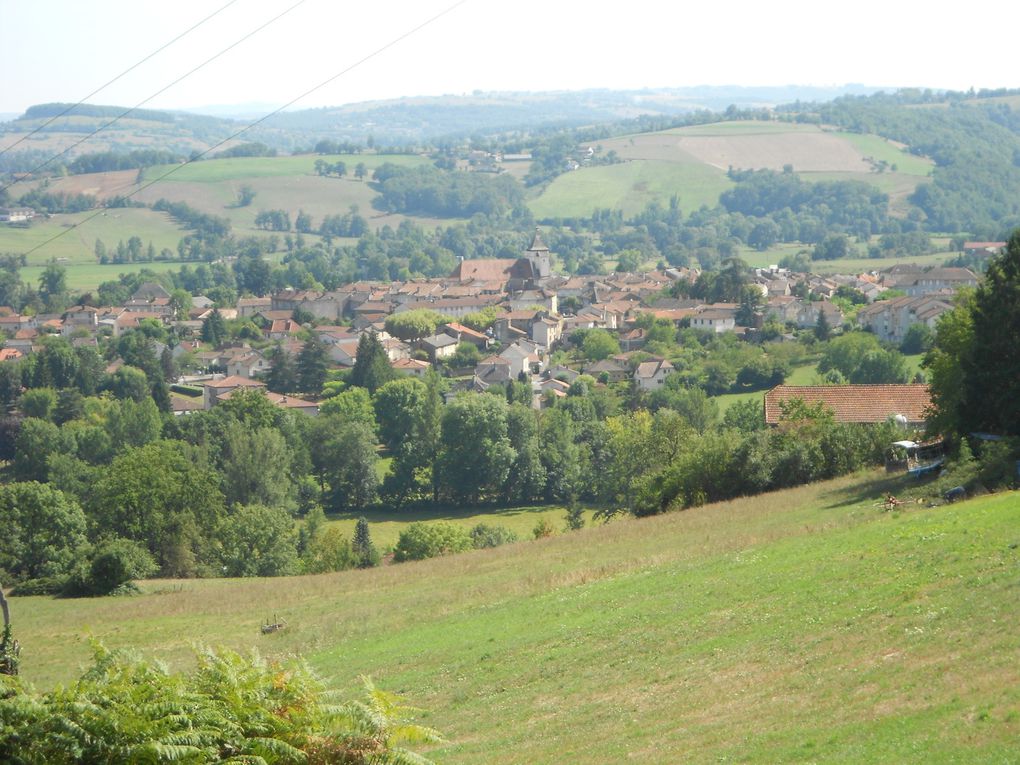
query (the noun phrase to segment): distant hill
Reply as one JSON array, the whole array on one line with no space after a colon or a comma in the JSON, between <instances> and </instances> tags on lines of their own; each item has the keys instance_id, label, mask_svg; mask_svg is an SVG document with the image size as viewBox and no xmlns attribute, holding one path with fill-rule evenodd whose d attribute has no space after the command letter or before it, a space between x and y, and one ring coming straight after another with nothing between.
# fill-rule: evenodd
<instances>
[{"instance_id":1,"label":"distant hill","mask_svg":"<svg viewBox=\"0 0 1020 765\"><path fill-rule=\"evenodd\" d=\"M370 138L380 145L408 145L444 138L555 126L570 126L617 121L644 115L680 115L700 110L722 110L733 104L742 107L771 106L797 100L828 100L844 94L870 91L862 86L827 88L788 87L774 88L710 87L622 91L602 90L563 92L476 93L468 96L417 97L284 112L245 133L239 141L257 141L284 152L309 147L322 138L366 143ZM69 159L86 152L138 150L156 148L185 155L214 146L275 107L263 104L211 105L207 114L139 108L70 152ZM126 111L128 107L88 104L78 106L18 146L14 153L38 151L40 160L65 149ZM0 150L18 140L72 104L54 103L31 106L26 112L0 124ZM0 170L21 168L0 166Z\"/></svg>"}]
</instances>

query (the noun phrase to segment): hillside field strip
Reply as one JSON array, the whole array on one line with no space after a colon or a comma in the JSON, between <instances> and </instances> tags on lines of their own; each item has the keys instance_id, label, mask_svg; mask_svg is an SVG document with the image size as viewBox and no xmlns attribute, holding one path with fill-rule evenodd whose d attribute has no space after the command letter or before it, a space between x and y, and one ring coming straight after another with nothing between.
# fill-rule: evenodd
<instances>
[{"instance_id":1,"label":"hillside field strip","mask_svg":"<svg viewBox=\"0 0 1020 765\"><path fill-rule=\"evenodd\" d=\"M902 211L907 196L914 191L919 180L930 173L932 162L904 151L902 147L878 136L848 133L802 124L740 121L695 126L619 137L598 142L604 155L613 149L625 164L582 168L559 176L529 204L538 218L585 216L600 208L623 209L625 216L632 216L653 200L665 205L673 194L679 195L682 210L687 214L703 205L716 206L721 193L734 185L726 176L727 169L770 169L778 171L789 165L806 181L833 180L861 180L889 194L894 215ZM898 168L875 172L875 163L883 161Z\"/></svg>"},{"instance_id":2,"label":"hillside field strip","mask_svg":"<svg viewBox=\"0 0 1020 765\"><path fill-rule=\"evenodd\" d=\"M81 265L97 265L95 250L96 239L102 240L112 258L118 242L136 235L141 238L145 249L151 241L157 253L166 247L176 254L178 241L188 233L166 214L142 208L117 208L105 210L68 214L55 214L48 219L36 219L26 229L0 223L0 252L20 253L44 245L27 257L27 266L40 266L56 260L59 265L71 268Z\"/></svg>"},{"instance_id":3,"label":"hillside field strip","mask_svg":"<svg viewBox=\"0 0 1020 765\"><path fill-rule=\"evenodd\" d=\"M673 161L651 160L637 160L611 165L584 168L558 176L539 196L528 203L532 213L539 219L578 216L590 216L595 209L621 209L627 218L640 212L653 200L667 205L670 197L675 194L679 197L681 208L685 213L704 205L715 206L721 193L732 186L724 173L695 161L678 159Z\"/></svg>"},{"instance_id":4,"label":"hillside field strip","mask_svg":"<svg viewBox=\"0 0 1020 765\"><path fill-rule=\"evenodd\" d=\"M144 582L142 596L72 600L41 598L11 599L25 679L45 689L69 680L87 656L86 634L113 646L132 646L173 666L188 665L192 645L220 645L278 656L300 653L337 689L353 694L363 674L424 710L418 721L439 728L448 740L428 754L443 764L678 762L998 763L1015 761L1020 725L1020 647L1011 628L1020 614L1016 582L1020 553L1015 492L938 507L912 504L897 512L883 512L880 497L910 492L907 479L871 473L641 520L624 520L544 539L414 563L327 575L272 579ZM273 616L288 622L284 631L262 637L258 625Z\"/></svg>"}]
</instances>

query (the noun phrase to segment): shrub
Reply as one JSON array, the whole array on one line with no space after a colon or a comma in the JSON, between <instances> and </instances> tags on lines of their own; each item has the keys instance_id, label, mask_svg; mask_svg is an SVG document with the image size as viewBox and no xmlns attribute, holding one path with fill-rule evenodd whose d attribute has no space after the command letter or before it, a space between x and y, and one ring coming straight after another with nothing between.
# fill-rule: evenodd
<instances>
[{"instance_id":1,"label":"shrub","mask_svg":"<svg viewBox=\"0 0 1020 765\"><path fill-rule=\"evenodd\" d=\"M131 540L117 538L101 543L90 556L77 564L64 584L63 594L72 597L109 595L121 590L133 580L147 577L154 573L157 567L154 559L143 545Z\"/></svg>"},{"instance_id":2,"label":"shrub","mask_svg":"<svg viewBox=\"0 0 1020 765\"><path fill-rule=\"evenodd\" d=\"M411 524L401 533L394 551L394 559L397 563L412 560L421 560L438 556L465 551L472 548L472 537L462 528L452 524L440 522L428 524L419 521Z\"/></svg>"},{"instance_id":3,"label":"shrub","mask_svg":"<svg viewBox=\"0 0 1020 765\"><path fill-rule=\"evenodd\" d=\"M552 536L554 534L555 530L551 522L545 518L541 518L536 524L533 529L533 535L536 540Z\"/></svg>"},{"instance_id":4,"label":"shrub","mask_svg":"<svg viewBox=\"0 0 1020 765\"><path fill-rule=\"evenodd\" d=\"M309 541L304 559L305 570L309 573L322 573L346 570L356 567L358 563L358 559L353 550L350 542L339 527L332 526L314 535Z\"/></svg>"},{"instance_id":5,"label":"shrub","mask_svg":"<svg viewBox=\"0 0 1020 765\"><path fill-rule=\"evenodd\" d=\"M33 694L17 681L8 684L0 706L0 761L30 764L83 762L102 763L183 762L199 764L225 762L330 762L363 765L376 762L431 762L400 745L407 743L434 743L441 740L436 731L406 721L408 710L398 698L375 688L366 678L364 701L338 702L302 661L285 665L227 651L199 653L197 667L188 674L169 675L164 668L122 652L110 652L95 643L93 664L76 683L45 695Z\"/></svg>"},{"instance_id":6,"label":"shrub","mask_svg":"<svg viewBox=\"0 0 1020 765\"><path fill-rule=\"evenodd\" d=\"M479 523L471 529L470 534L474 549L491 548L518 541L518 536L511 530L504 527Z\"/></svg>"}]
</instances>

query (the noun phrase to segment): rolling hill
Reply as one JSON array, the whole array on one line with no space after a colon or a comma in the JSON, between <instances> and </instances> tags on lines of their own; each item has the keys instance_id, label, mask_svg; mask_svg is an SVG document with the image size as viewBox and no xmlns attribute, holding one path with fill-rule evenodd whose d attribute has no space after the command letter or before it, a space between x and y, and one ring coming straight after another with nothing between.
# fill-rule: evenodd
<instances>
[{"instance_id":1,"label":"rolling hill","mask_svg":"<svg viewBox=\"0 0 1020 765\"><path fill-rule=\"evenodd\" d=\"M860 180L876 186L889 195L893 213L905 213L905 199L929 174L934 164L879 136L841 132L816 126L793 123L733 121L611 138L598 143L603 153L614 152L625 162L608 166L586 167L559 176L530 203L534 214L541 218L587 216L596 208L623 209L626 216L635 214L653 199L664 205L676 193L685 212L718 202L718 195L733 185L726 175L728 169L769 169L779 171L788 166L806 180Z\"/></svg>"},{"instance_id":2,"label":"rolling hill","mask_svg":"<svg viewBox=\"0 0 1020 765\"><path fill-rule=\"evenodd\" d=\"M1015 589L1018 547L1015 494L997 495L942 507L907 506L902 512L886 513L875 502L885 492L906 490L901 479L868 474L643 520L627 520L543 540L381 569L291 579L148 582L139 597L72 600L21 598L12 600L26 678L46 688L70 678L88 652L81 636L91 634L112 646L132 645L178 666L187 661L193 643L256 648L271 655L300 652L335 686L349 691L362 673L428 711L421 720L442 730L449 742L431 753L441 763L617 762L1003 762L1013 760L1020 723L1019 649L1009 627L1019 617ZM261 637L258 624L275 613L290 625L283 633Z\"/></svg>"}]
</instances>

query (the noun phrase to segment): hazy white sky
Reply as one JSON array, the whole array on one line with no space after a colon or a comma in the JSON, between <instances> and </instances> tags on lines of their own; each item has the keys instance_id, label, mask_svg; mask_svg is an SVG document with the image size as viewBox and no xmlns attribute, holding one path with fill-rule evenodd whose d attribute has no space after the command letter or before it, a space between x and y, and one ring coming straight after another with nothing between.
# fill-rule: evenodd
<instances>
[{"instance_id":1,"label":"hazy white sky","mask_svg":"<svg viewBox=\"0 0 1020 765\"><path fill-rule=\"evenodd\" d=\"M570 0L468 0L445 16L298 103L295 108L340 104L381 98L497 90L670 87L707 85L836 85L854 82L879 87L917 86L957 89L1020 86L1009 32L1020 18L1020 5L984 0L959 3L892 0L833 3L822 0L705 0L696 3L673 0L580 1ZM77 101L229 1L217 0L0 0L0 112L19 112L35 102ZM185 108L216 104L283 104L451 6L455 0L305 0L299 7L146 105L155 108ZM134 106L299 0L237 0L223 13L96 96L90 102Z\"/></svg>"}]
</instances>

